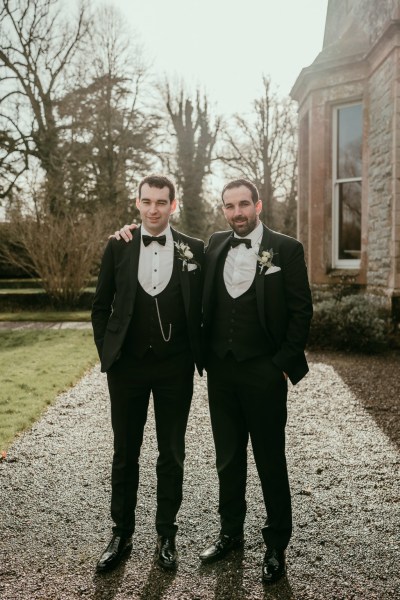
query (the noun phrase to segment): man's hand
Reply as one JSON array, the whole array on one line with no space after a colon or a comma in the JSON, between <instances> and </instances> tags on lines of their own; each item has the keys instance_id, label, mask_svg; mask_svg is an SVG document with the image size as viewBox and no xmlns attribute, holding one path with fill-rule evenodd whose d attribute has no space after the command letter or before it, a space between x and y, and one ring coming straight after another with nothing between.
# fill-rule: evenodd
<instances>
[{"instance_id":1,"label":"man's hand","mask_svg":"<svg viewBox=\"0 0 400 600\"><path fill-rule=\"evenodd\" d=\"M135 230L139 226L137 224L133 223L129 225L125 224L120 230L115 231L114 235L110 235L108 239L114 238L118 240L122 239L126 242L127 242L131 241L133 237L131 231Z\"/></svg>"}]
</instances>

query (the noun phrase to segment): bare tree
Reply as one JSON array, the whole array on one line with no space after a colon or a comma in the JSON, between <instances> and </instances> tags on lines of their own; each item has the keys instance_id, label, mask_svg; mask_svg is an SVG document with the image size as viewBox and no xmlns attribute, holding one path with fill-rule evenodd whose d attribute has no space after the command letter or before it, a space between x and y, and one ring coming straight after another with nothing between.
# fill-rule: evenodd
<instances>
[{"instance_id":1,"label":"bare tree","mask_svg":"<svg viewBox=\"0 0 400 600\"><path fill-rule=\"evenodd\" d=\"M269 78L263 76L263 95L254 101L252 113L248 117L235 114L232 124L225 129L223 147L219 158L228 168L231 175L247 178L255 183L259 189L263 204L262 219L272 228L280 226L280 228L289 227L290 233L294 233L291 215L285 215L287 210L293 211L293 201L296 195L297 161L297 140L296 133L297 121L293 102L289 99L280 100L272 90Z\"/></svg>"},{"instance_id":2,"label":"bare tree","mask_svg":"<svg viewBox=\"0 0 400 600\"><path fill-rule=\"evenodd\" d=\"M96 205L112 205L121 218L132 198L139 174L148 171L156 153L155 137L158 129L158 120L148 103L146 93L148 86L146 79L148 69L143 60L140 47L131 43L131 33L126 30L121 15L109 5L97 11L92 30L88 66L81 69L86 75L87 83L82 83L60 101L59 106L60 115L67 134L64 144L67 153L71 158L68 168L68 188L72 199L80 196L87 209L95 210ZM146 104L142 101L146 95Z\"/></svg>"},{"instance_id":3,"label":"bare tree","mask_svg":"<svg viewBox=\"0 0 400 600\"><path fill-rule=\"evenodd\" d=\"M0 61L0 75L5 83L0 96L0 177L3 184L2 197L13 198L14 210L8 211L10 241L2 240L1 255L30 274L35 274L41 278L43 286L55 303L74 305L82 292L104 239L104 228L108 231L113 218L118 220L117 208L123 205L125 209L132 194L130 182L136 181L140 170L146 170L154 153L153 137L158 124L140 100L145 67L140 61L140 53L130 46L128 33L123 31L120 18L113 8L100 9L90 20L82 6L73 25L66 17L61 0L4 0L0 13L1 40ZM28 181L39 166L40 174L28 190ZM18 193L18 180L24 172L24 193ZM24 195L29 197L30 213L23 201Z\"/></svg>"},{"instance_id":4,"label":"bare tree","mask_svg":"<svg viewBox=\"0 0 400 600\"><path fill-rule=\"evenodd\" d=\"M37 159L45 172L49 209L55 214L63 209L63 155L57 118L56 101L66 90L69 70L87 34L86 14L82 3L74 23L69 22L59 0L3 0L0 16L0 77L3 91L0 97L0 150L1 184L0 197L6 197L17 182L20 175L29 168L30 160Z\"/></svg>"},{"instance_id":5,"label":"bare tree","mask_svg":"<svg viewBox=\"0 0 400 600\"><path fill-rule=\"evenodd\" d=\"M208 98L198 92L194 99L185 93L183 86L174 94L171 90L171 86L167 83L164 89L165 105L173 127L173 133L176 142L175 155L175 168L173 167L181 195L181 225L188 234L201 237L207 227L207 214L209 214L209 208L203 194L203 189L205 178L210 175L214 149L221 126L221 121L219 117L213 118L209 110Z\"/></svg>"}]
</instances>

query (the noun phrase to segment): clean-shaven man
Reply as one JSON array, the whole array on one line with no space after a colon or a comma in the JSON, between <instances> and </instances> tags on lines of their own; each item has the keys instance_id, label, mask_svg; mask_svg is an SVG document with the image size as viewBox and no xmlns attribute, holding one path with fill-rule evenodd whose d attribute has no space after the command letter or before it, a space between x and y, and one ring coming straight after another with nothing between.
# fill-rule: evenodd
<instances>
[{"instance_id":1,"label":"clean-shaven man","mask_svg":"<svg viewBox=\"0 0 400 600\"><path fill-rule=\"evenodd\" d=\"M112 539L97 562L97 572L103 572L114 568L132 547L139 476L139 459L150 394L153 394L158 450L157 471L157 503L156 520L158 565L172 570L178 565L175 538L177 529L176 518L181 503L185 445L184 440L193 389L194 364L202 374L202 361L200 337L201 317L202 269L205 243L174 230L168 222L176 207L175 190L172 181L165 176L153 175L144 178L139 185L136 203L143 224L133 232L132 244L110 238L102 259L92 310L92 323L102 371L107 373L111 405L111 419L114 436L114 452L112 466L111 516L114 522Z\"/></svg>"}]
</instances>

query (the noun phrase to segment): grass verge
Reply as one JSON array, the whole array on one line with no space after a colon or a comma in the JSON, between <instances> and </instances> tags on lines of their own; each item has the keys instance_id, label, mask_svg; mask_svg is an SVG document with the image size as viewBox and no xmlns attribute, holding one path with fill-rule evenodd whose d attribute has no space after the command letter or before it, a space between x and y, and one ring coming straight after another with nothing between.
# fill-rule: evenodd
<instances>
[{"instance_id":1,"label":"grass verge","mask_svg":"<svg viewBox=\"0 0 400 600\"><path fill-rule=\"evenodd\" d=\"M46 406L52 403L57 395L77 382L87 369L97 361L97 355L91 330L47 330L32 330L0 331L0 361L2 372L2 383L0 391L0 450L5 450L17 434L28 428L40 417Z\"/></svg>"},{"instance_id":2,"label":"grass verge","mask_svg":"<svg viewBox=\"0 0 400 600\"><path fill-rule=\"evenodd\" d=\"M0 321L23 321L56 322L73 321L86 322L90 322L90 311L31 311L9 312L0 312Z\"/></svg>"}]
</instances>

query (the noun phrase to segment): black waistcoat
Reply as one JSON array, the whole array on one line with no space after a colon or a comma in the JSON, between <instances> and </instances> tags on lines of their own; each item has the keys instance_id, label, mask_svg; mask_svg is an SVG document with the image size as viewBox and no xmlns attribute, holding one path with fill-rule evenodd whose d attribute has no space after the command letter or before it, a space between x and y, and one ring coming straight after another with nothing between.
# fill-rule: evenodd
<instances>
[{"instance_id":1,"label":"black waistcoat","mask_svg":"<svg viewBox=\"0 0 400 600\"><path fill-rule=\"evenodd\" d=\"M265 354L273 354L274 350L263 330L258 317L256 294L255 278L248 290L236 299L232 298L227 291L223 276L225 258L223 255L217 267L216 277L215 302L212 330L212 340L211 345L214 352L222 359L230 351L238 361L244 360Z\"/></svg>"},{"instance_id":2,"label":"black waistcoat","mask_svg":"<svg viewBox=\"0 0 400 600\"><path fill-rule=\"evenodd\" d=\"M133 315L123 345L122 352L136 357L142 357L151 347L155 355L162 358L183 352L191 352L187 328L187 320L185 312L179 277L178 268L174 260L173 270L169 283L161 293L155 296L149 295L138 282ZM170 338L167 342L164 338L168 339L170 334ZM161 332L160 320L162 325Z\"/></svg>"}]
</instances>

